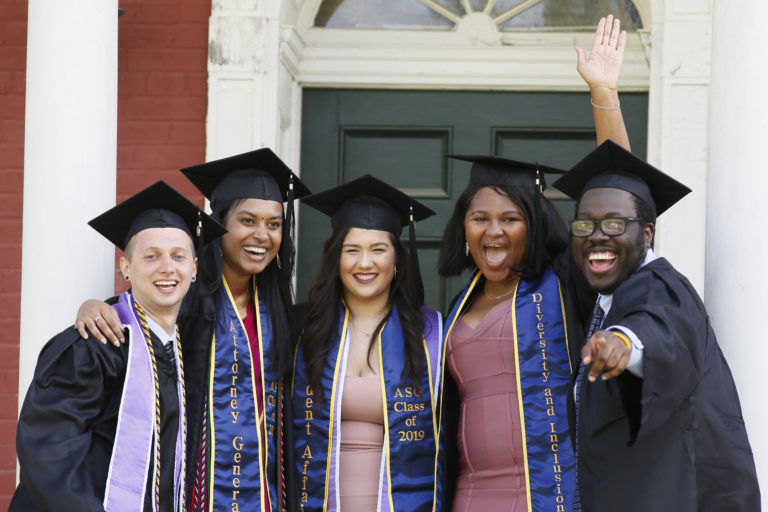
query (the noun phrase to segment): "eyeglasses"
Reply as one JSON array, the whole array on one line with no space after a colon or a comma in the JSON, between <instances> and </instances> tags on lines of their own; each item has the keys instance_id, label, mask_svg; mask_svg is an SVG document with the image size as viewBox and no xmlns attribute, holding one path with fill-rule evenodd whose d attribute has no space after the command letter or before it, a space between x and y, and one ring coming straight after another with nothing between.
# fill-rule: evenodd
<instances>
[{"instance_id":1,"label":"eyeglasses","mask_svg":"<svg viewBox=\"0 0 768 512\"><path fill-rule=\"evenodd\" d=\"M590 219L575 219L570 222L570 230L573 235L577 237L587 237L592 235L595 231L597 225L599 224L601 232L608 236L619 236L625 233L628 222L643 221L645 220L637 217L618 217L616 218L605 218L598 221Z\"/></svg>"}]
</instances>

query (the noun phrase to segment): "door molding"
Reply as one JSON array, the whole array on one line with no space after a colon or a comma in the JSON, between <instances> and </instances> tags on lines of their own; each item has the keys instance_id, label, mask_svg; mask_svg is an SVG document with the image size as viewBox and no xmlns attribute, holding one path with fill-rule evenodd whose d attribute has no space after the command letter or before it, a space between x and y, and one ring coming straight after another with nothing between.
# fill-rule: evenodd
<instances>
[{"instance_id":1,"label":"door molding","mask_svg":"<svg viewBox=\"0 0 768 512\"><path fill-rule=\"evenodd\" d=\"M321 0L308 0L303 2L294 20L284 19L282 58L300 85L313 87L426 89L584 91L587 87L576 71L576 56L572 46L591 47L592 31L531 31L501 32L500 40L494 44L484 44L460 31L335 29L312 27ZM649 43L649 31L629 32L621 83L622 91L648 91L650 70L646 47ZM645 24L648 14L646 5L637 5Z\"/></svg>"}]
</instances>

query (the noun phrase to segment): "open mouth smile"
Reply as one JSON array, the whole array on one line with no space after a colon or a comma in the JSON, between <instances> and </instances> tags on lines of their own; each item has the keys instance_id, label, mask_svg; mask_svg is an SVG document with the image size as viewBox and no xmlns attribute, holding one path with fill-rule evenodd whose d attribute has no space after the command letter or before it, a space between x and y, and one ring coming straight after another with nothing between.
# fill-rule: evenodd
<instances>
[{"instance_id":1,"label":"open mouth smile","mask_svg":"<svg viewBox=\"0 0 768 512\"><path fill-rule=\"evenodd\" d=\"M500 244L487 244L483 246L483 255L488 265L492 267L497 267L502 265L505 261L507 257L507 247Z\"/></svg>"},{"instance_id":2,"label":"open mouth smile","mask_svg":"<svg viewBox=\"0 0 768 512\"><path fill-rule=\"evenodd\" d=\"M265 247L249 246L244 246L243 249L249 256L260 258L267 254L267 250Z\"/></svg>"},{"instance_id":3,"label":"open mouth smile","mask_svg":"<svg viewBox=\"0 0 768 512\"><path fill-rule=\"evenodd\" d=\"M617 254L610 250L602 250L598 251L590 251L587 255L587 259L590 271L596 274L602 274L608 271L613 267L617 260Z\"/></svg>"},{"instance_id":4,"label":"open mouth smile","mask_svg":"<svg viewBox=\"0 0 768 512\"><path fill-rule=\"evenodd\" d=\"M369 284L373 282L379 274L373 273L357 273L352 275L358 283L363 284Z\"/></svg>"},{"instance_id":5,"label":"open mouth smile","mask_svg":"<svg viewBox=\"0 0 768 512\"><path fill-rule=\"evenodd\" d=\"M178 285L178 281L174 280L158 280L153 282L153 284L157 289L163 293L171 293L175 290Z\"/></svg>"}]
</instances>

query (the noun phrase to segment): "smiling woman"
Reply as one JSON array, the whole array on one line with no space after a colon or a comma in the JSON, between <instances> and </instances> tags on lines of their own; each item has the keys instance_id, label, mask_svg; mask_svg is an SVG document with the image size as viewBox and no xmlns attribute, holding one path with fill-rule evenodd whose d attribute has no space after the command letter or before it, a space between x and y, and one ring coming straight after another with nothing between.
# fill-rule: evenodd
<instances>
[{"instance_id":1,"label":"smiling woman","mask_svg":"<svg viewBox=\"0 0 768 512\"><path fill-rule=\"evenodd\" d=\"M395 269L395 251L392 237L385 231L351 228L344 238L339 266L339 276L343 286L345 299L348 304L355 301L383 301L385 307L388 301L389 287L392 281Z\"/></svg>"},{"instance_id":2,"label":"smiling woman","mask_svg":"<svg viewBox=\"0 0 768 512\"><path fill-rule=\"evenodd\" d=\"M230 283L245 283L252 275L261 273L276 257L281 246L283 231L283 222L282 203L272 200L249 198L230 205L226 223L228 233L222 240L222 251L226 256L223 262L224 275Z\"/></svg>"},{"instance_id":3,"label":"smiling woman","mask_svg":"<svg viewBox=\"0 0 768 512\"><path fill-rule=\"evenodd\" d=\"M525 213L522 208L501 190L488 187L483 187L475 193L471 200L464 219L464 229L469 251L477 265L496 290L485 290L491 295L496 295L500 292L510 290L516 283L522 269L527 246L528 232Z\"/></svg>"},{"instance_id":4,"label":"smiling woman","mask_svg":"<svg viewBox=\"0 0 768 512\"><path fill-rule=\"evenodd\" d=\"M423 305L423 289L414 252L410 255L399 238L403 226L431 216L433 212L400 191L369 175L308 198L305 203L330 216L333 232L324 245L320 270L311 288L295 362L293 396L296 468L303 482L298 496L303 509L371 511L382 510L441 511L441 495L436 463L436 443L439 438L439 423L435 421L440 376L435 373L441 328L441 315Z\"/></svg>"},{"instance_id":5,"label":"smiling woman","mask_svg":"<svg viewBox=\"0 0 768 512\"><path fill-rule=\"evenodd\" d=\"M492 156L453 156L472 163L469 184L458 200L443 237L438 270L443 277L458 276L466 269L475 270L464 290L457 295L446 318L442 370L445 380L440 421L446 426L442 442L445 450L446 508L463 512L505 509L517 511L569 509L577 503L578 492L567 410L572 371L579 366L578 349L584 341L583 325L595 298L567 252L568 230L552 203L542 195L546 187L544 175L562 173L559 169ZM620 23L609 16L599 21L589 60L584 51L577 47L579 72L591 88L597 143L609 138L623 145L629 145L618 98L617 87L626 35L620 32Z\"/></svg>"},{"instance_id":6,"label":"smiling woman","mask_svg":"<svg viewBox=\"0 0 768 512\"><path fill-rule=\"evenodd\" d=\"M534 164L487 156L454 156L472 162L470 183L460 198L446 228L438 271L445 276L457 275L468 266L476 269L466 289L457 297L447 318L444 350L446 373L444 413L446 461L446 502L453 500L453 511L496 510L503 504L515 511L556 509L558 504L571 503L575 492L574 463L569 433L566 404L571 372L569 339L578 343L583 312L575 298L566 255L568 233L553 204L542 195L543 175L562 171ZM562 469L556 475L550 470L554 465ZM557 447L547 442L554 435Z\"/></svg>"}]
</instances>

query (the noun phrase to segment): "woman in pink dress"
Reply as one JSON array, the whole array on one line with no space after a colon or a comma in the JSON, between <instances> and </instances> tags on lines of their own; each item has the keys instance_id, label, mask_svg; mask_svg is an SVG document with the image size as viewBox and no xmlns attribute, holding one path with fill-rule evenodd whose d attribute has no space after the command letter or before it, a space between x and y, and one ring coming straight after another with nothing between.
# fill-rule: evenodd
<instances>
[{"instance_id":1,"label":"woman in pink dress","mask_svg":"<svg viewBox=\"0 0 768 512\"><path fill-rule=\"evenodd\" d=\"M568 423L568 397L572 372L578 367L578 348L583 341L583 323L593 299L577 270L571 271L567 227L550 201L543 197L544 173L563 172L543 166L489 156L455 156L472 163L470 183L458 200L444 235L438 271L444 276L455 276L469 268L476 268L467 286L454 303L445 324L445 376L441 441L445 449L446 507L459 512L491 511L571 510L576 490L575 458ZM625 39L618 22L610 16L599 23L589 61L579 48L579 71L590 86L598 143L610 138L624 146L629 145L618 101L617 86Z\"/></svg>"},{"instance_id":2,"label":"woman in pink dress","mask_svg":"<svg viewBox=\"0 0 768 512\"><path fill-rule=\"evenodd\" d=\"M442 320L439 313L423 306L423 290L413 247L410 256L399 238L403 225L431 216L433 212L391 186L368 175L331 190L311 196L304 202L330 216L334 232L324 245L320 269L311 289L301 328L301 336L296 358L292 396L298 496L301 510L360 512L383 510L398 511L438 511L442 491L435 483L443 481L437 476L437 427L436 410L439 376L435 371L439 360Z\"/></svg>"}]
</instances>

